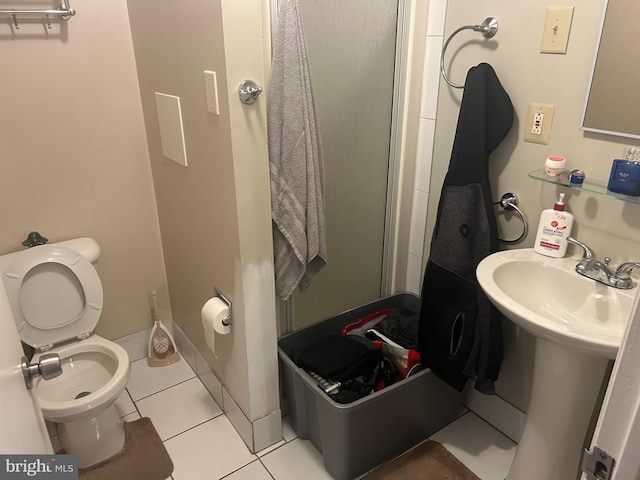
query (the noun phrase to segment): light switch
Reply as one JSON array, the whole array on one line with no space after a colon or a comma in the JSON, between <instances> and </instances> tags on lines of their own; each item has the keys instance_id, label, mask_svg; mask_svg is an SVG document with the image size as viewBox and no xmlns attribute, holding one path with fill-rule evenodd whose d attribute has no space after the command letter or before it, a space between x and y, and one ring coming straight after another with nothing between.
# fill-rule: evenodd
<instances>
[{"instance_id":1,"label":"light switch","mask_svg":"<svg viewBox=\"0 0 640 480\"><path fill-rule=\"evenodd\" d=\"M205 86L207 106L207 110L212 114L219 115L218 93L217 86L217 81L216 72L210 71L204 71Z\"/></svg>"},{"instance_id":2,"label":"light switch","mask_svg":"<svg viewBox=\"0 0 640 480\"><path fill-rule=\"evenodd\" d=\"M548 7L543 33L540 53L566 54L574 7Z\"/></svg>"},{"instance_id":3,"label":"light switch","mask_svg":"<svg viewBox=\"0 0 640 480\"><path fill-rule=\"evenodd\" d=\"M544 30L542 33L542 44L540 47L540 53L567 53L567 46L569 42L569 33L571 30L571 21L573 18L573 11L574 7L549 7L547 10L547 17L544 23Z\"/></svg>"}]
</instances>

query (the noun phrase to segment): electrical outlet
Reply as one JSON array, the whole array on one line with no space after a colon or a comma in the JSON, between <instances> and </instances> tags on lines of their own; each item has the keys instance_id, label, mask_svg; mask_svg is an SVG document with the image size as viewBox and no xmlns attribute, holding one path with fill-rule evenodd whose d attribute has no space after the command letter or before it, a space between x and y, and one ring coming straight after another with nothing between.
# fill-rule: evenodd
<instances>
[{"instance_id":1,"label":"electrical outlet","mask_svg":"<svg viewBox=\"0 0 640 480\"><path fill-rule=\"evenodd\" d=\"M551 104L535 103L530 103L525 125L524 141L534 143L547 145L549 141L555 106Z\"/></svg>"},{"instance_id":2,"label":"electrical outlet","mask_svg":"<svg viewBox=\"0 0 640 480\"><path fill-rule=\"evenodd\" d=\"M542 131L542 127L544 119L544 113L536 112L534 115L533 121L533 125L531 131L532 134L537 135L541 135Z\"/></svg>"}]
</instances>

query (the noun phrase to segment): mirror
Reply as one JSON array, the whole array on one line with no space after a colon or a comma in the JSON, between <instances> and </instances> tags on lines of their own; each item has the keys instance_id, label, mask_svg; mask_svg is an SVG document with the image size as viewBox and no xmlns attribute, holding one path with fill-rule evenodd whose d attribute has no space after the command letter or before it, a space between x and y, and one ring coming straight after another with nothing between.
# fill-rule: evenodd
<instances>
[{"instance_id":1,"label":"mirror","mask_svg":"<svg viewBox=\"0 0 640 480\"><path fill-rule=\"evenodd\" d=\"M635 21L640 16L640 3L632 0L608 0L606 4L597 54L595 61L583 119L582 129L633 138L640 138L640 59L634 38L636 34Z\"/></svg>"}]
</instances>

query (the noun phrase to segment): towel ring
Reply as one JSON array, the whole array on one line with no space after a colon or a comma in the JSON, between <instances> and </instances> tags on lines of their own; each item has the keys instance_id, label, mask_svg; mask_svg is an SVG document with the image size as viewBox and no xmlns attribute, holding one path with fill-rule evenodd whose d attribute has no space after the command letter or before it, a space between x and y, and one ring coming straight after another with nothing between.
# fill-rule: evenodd
<instances>
[{"instance_id":1,"label":"towel ring","mask_svg":"<svg viewBox=\"0 0 640 480\"><path fill-rule=\"evenodd\" d=\"M444 66L444 60L445 52L450 42L455 35L460 32L467 29L482 33L483 37L487 39L493 38L496 34L498 29L498 20L494 17L488 17L479 25L465 25L455 30L447 39L443 46L440 59L440 67L441 73L445 81L452 87L461 89L465 86L454 84L447 76Z\"/></svg>"},{"instance_id":2,"label":"towel ring","mask_svg":"<svg viewBox=\"0 0 640 480\"><path fill-rule=\"evenodd\" d=\"M493 205L500 205L504 209L508 211L515 210L519 216L523 223L523 230L520 236L514 239L504 239L500 238L499 240L505 243L516 243L523 239L526 235L528 231L528 226L525 218L522 211L518 207L519 202L518 197L513 193L510 192L503 194L502 198L498 201L493 203Z\"/></svg>"}]
</instances>

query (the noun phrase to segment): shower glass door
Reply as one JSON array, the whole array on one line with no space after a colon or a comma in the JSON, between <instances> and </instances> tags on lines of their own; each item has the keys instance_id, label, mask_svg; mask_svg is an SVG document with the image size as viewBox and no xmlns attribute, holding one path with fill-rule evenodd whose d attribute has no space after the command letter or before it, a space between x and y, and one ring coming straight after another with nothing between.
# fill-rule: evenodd
<instances>
[{"instance_id":1,"label":"shower glass door","mask_svg":"<svg viewBox=\"0 0 640 480\"><path fill-rule=\"evenodd\" d=\"M381 294L388 173L389 168L398 12L398 0L300 0L303 21L325 163L325 196L328 260L327 265L315 278L305 293L295 292L289 305L290 326L293 330L379 298Z\"/></svg>"}]
</instances>

